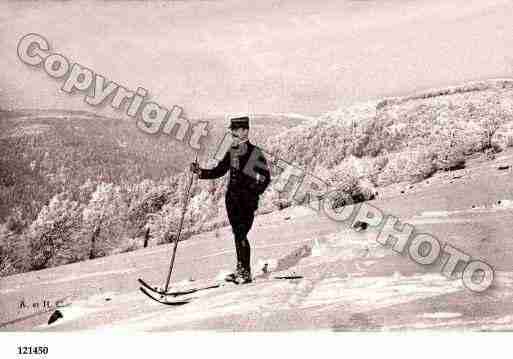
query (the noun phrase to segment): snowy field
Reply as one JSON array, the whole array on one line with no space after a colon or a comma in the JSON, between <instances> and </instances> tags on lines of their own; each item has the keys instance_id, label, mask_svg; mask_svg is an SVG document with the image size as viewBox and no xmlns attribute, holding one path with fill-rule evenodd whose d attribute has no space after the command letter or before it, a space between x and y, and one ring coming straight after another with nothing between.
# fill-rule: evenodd
<instances>
[{"instance_id":1,"label":"snowy field","mask_svg":"<svg viewBox=\"0 0 513 359\"><path fill-rule=\"evenodd\" d=\"M252 261L254 270L266 262L275 274L300 274L303 279L287 280L257 280L248 286L229 285L188 295L193 301L180 307L165 306L152 301L139 292L137 278L141 277L150 283L161 286L165 279L171 246L166 245L75 264L3 278L0 282L3 330L67 331L72 330L116 331L158 331L199 329L264 331L308 329L351 330L454 329L479 330L509 330L513 328L513 274L510 267L513 247L511 221L513 210L504 194L511 196L513 172L497 170L499 163L513 163L513 153L507 152L497 161L471 164L462 177L447 173L436 175L428 184L419 182L410 193L390 194L388 198L370 202L375 206L415 226L419 232L429 233L477 258L487 261L495 270L495 282L484 293L474 293L465 288L460 279L449 280L441 274L439 266L422 266L378 243L373 228L357 232L344 223L338 223L305 207L290 208L279 212L257 217L250 239L253 246ZM218 274L232 269L235 254L229 228L222 228L217 239L213 232L196 236L180 244L171 289L176 290L202 286L213 282ZM55 308L28 308L43 299L53 304L58 302L63 317L49 326L46 322ZM21 300L28 306L20 309ZM457 181L449 181L453 177L459 177Z\"/></svg>"}]
</instances>

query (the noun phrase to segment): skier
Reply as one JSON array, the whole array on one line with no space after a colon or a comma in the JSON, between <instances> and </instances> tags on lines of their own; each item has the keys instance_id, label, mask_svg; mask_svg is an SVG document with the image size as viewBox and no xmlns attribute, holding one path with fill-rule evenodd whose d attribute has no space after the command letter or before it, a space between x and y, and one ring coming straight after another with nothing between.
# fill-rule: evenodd
<instances>
[{"instance_id":1,"label":"skier","mask_svg":"<svg viewBox=\"0 0 513 359\"><path fill-rule=\"evenodd\" d=\"M249 128L249 117L244 117L230 119L230 128L233 139L232 146L221 161L212 169L200 168L197 162L192 163L190 167L191 171L197 174L200 179L214 179L224 176L229 170L230 174L225 200L228 218L233 231L237 258L236 271L226 277L226 281L232 281L238 284L244 284L252 282L250 263L250 246L247 235L252 226L255 212L258 207L259 196L265 191L271 181L269 168L262 151L248 140Z\"/></svg>"}]
</instances>

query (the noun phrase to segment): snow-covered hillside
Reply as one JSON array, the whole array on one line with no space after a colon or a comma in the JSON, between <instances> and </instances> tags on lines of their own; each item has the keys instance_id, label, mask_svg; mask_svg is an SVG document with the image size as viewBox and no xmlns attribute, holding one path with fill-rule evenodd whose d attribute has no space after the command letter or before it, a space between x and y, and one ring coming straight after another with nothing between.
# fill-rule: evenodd
<instances>
[{"instance_id":1,"label":"snow-covered hillside","mask_svg":"<svg viewBox=\"0 0 513 359\"><path fill-rule=\"evenodd\" d=\"M500 330L513 328L513 274L510 267L513 252L511 220L513 209L510 205L513 193L511 169L499 170L498 166L513 165L513 152L506 152L492 162L482 161L477 158L464 170L439 174L414 186L392 187L383 194L384 198L369 202L388 214L392 214L413 225L418 232L429 233L472 256L490 264L495 270L494 284L482 294L468 291L459 279L449 280L441 274L439 266L422 266L376 242L377 229L370 227L366 230L356 232L346 223L338 223L308 208L297 207L257 217L249 237L252 244L252 260L254 271L265 262L276 269L273 274L299 274L303 279L287 280L258 280L247 286L226 285L220 288L193 293L189 304L175 307L165 306L152 301L139 292L137 278L141 277L150 283L161 286L164 282L172 246L165 245L74 264L2 278L0 282L2 330L66 331L71 330L138 330L151 331L197 329L236 330L274 330L307 329L351 330L442 329ZM195 287L211 283L220 272L232 269L235 255L230 230L226 226L216 235L212 232L195 236L180 244L172 278L172 289ZM58 303L63 317L50 325L46 323Z\"/></svg>"}]
</instances>

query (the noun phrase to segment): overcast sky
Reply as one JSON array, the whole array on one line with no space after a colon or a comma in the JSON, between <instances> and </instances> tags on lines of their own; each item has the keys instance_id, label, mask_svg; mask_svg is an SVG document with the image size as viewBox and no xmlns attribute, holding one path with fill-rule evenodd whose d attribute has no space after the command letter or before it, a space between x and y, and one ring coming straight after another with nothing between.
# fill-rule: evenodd
<instances>
[{"instance_id":1,"label":"overcast sky","mask_svg":"<svg viewBox=\"0 0 513 359\"><path fill-rule=\"evenodd\" d=\"M189 117L219 115L249 111L255 113L290 112L312 115L321 114L353 101L408 93L425 88L457 84L464 80L511 76L513 69L513 4L510 0L348 1L253 1L249 1L95 2L9 2L0 4L0 104L4 106L99 110L83 103L83 94L70 96L60 91L61 81L52 79L41 70L24 65L16 56L16 45L23 35L33 32L46 36L53 50L129 88L146 87L153 100L164 106L181 105Z\"/></svg>"}]
</instances>

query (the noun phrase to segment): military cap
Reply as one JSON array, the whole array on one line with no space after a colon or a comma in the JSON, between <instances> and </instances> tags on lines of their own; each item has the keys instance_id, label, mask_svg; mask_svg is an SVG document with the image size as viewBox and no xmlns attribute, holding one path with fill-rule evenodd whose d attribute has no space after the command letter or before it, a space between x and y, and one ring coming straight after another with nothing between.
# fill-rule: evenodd
<instances>
[{"instance_id":1,"label":"military cap","mask_svg":"<svg viewBox=\"0 0 513 359\"><path fill-rule=\"evenodd\" d=\"M249 117L245 116L243 117L233 118L230 120L230 124L229 128L231 129L244 128L249 128Z\"/></svg>"}]
</instances>

